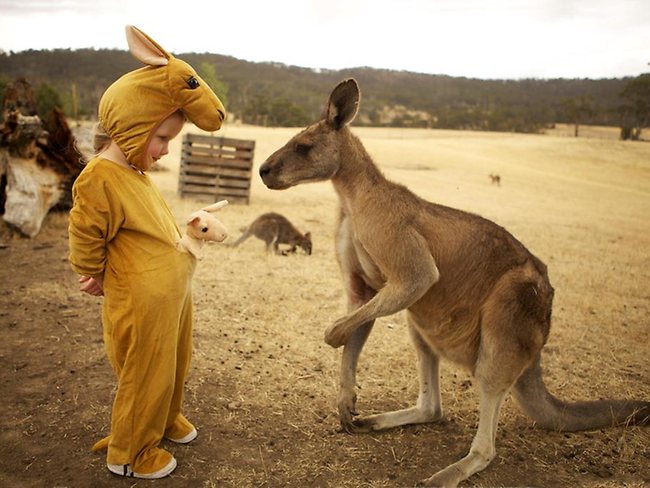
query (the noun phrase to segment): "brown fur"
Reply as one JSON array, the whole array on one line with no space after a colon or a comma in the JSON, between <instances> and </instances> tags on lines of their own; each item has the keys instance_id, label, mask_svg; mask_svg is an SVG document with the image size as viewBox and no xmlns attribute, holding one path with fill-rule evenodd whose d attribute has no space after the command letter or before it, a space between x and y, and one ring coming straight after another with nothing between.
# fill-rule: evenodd
<instances>
[{"instance_id":1,"label":"brown fur","mask_svg":"<svg viewBox=\"0 0 650 488\"><path fill-rule=\"evenodd\" d=\"M237 246L252 235L264 241L268 252L272 248L276 254L280 254L295 253L299 246L309 255L311 255L312 249L311 233L308 232L303 235L297 229L287 218L277 213L270 213L266 213L256 218L253 222L233 244L233 246ZM290 246L289 250L279 251L279 244L285 244Z\"/></svg>"},{"instance_id":2,"label":"brown fur","mask_svg":"<svg viewBox=\"0 0 650 488\"><path fill-rule=\"evenodd\" d=\"M336 255L343 274L348 297L348 314L334 322L326 331L325 341L336 348L344 344L338 404L340 421L347 431L379 430L400 425L437 421L443 417L439 388L438 364L440 356L464 366L474 375L481 393L479 426L468 455L422 482L427 486L454 486L486 467L495 456L496 425L501 404L511 387L522 408L545 428L569 430L590 429L626 423L647 423L650 412L650 401L601 401L566 403L552 396L542 383L540 363L541 350L549 335L553 294L545 265L503 228L479 216L425 201L384 177L348 126L356 114L360 96L356 81L347 79L334 88L322 119L302 131L268 158L259 171L268 188L283 189L305 182L331 179L341 204L336 239ZM355 418L357 359L376 319L405 309L419 364L420 392L416 405L402 410Z\"/></svg>"}]
</instances>

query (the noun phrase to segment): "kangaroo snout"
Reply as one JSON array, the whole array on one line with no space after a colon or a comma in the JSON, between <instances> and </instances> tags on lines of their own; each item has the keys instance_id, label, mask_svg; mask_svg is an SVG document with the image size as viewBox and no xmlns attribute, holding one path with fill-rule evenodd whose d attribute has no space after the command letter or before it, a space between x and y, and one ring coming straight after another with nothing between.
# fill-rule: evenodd
<instances>
[{"instance_id":1,"label":"kangaroo snout","mask_svg":"<svg viewBox=\"0 0 650 488\"><path fill-rule=\"evenodd\" d=\"M264 184L270 189L279 190L289 188L291 185L285 182L281 181L283 179L280 171L278 171L279 167L277 165L273 165L271 161L267 160L266 162L261 165L259 170L259 174Z\"/></svg>"},{"instance_id":2,"label":"kangaroo snout","mask_svg":"<svg viewBox=\"0 0 650 488\"><path fill-rule=\"evenodd\" d=\"M259 173L260 177L265 185L270 189L274 189L273 183L271 177L272 169L270 165L267 161L260 166Z\"/></svg>"},{"instance_id":3,"label":"kangaroo snout","mask_svg":"<svg viewBox=\"0 0 650 488\"><path fill-rule=\"evenodd\" d=\"M261 177L263 181L264 179L271 171L271 170L270 166L266 163L263 163L259 170L260 177Z\"/></svg>"}]
</instances>

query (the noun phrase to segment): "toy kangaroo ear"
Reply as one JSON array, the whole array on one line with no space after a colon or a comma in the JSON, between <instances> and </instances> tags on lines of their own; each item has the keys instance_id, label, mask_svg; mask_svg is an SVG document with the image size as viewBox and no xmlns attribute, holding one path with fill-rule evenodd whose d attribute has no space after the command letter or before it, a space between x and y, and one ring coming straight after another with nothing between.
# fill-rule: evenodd
<instances>
[{"instance_id":1,"label":"toy kangaroo ear","mask_svg":"<svg viewBox=\"0 0 650 488\"><path fill-rule=\"evenodd\" d=\"M228 205L228 201L226 200L222 200L211 205L203 208L202 210L209 212L213 212Z\"/></svg>"},{"instance_id":2,"label":"toy kangaroo ear","mask_svg":"<svg viewBox=\"0 0 650 488\"><path fill-rule=\"evenodd\" d=\"M192 213L187 219L187 224L190 225L190 224L193 225L200 221L200 214L199 216L197 212Z\"/></svg>"},{"instance_id":3,"label":"toy kangaroo ear","mask_svg":"<svg viewBox=\"0 0 650 488\"><path fill-rule=\"evenodd\" d=\"M170 58L170 54L143 32L134 26L126 25L126 33L127 41L131 54L137 59L145 64L152 66L164 66L168 64Z\"/></svg>"}]
</instances>

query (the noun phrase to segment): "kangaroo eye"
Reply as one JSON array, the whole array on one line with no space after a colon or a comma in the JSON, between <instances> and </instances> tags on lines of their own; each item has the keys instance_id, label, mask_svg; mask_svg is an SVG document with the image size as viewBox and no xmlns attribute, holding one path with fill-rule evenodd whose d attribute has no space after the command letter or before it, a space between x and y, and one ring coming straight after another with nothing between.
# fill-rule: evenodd
<instances>
[{"instance_id":1,"label":"kangaroo eye","mask_svg":"<svg viewBox=\"0 0 650 488\"><path fill-rule=\"evenodd\" d=\"M296 152L297 152L302 155L307 155L312 148L314 146L305 144L298 143L296 146Z\"/></svg>"},{"instance_id":2,"label":"kangaroo eye","mask_svg":"<svg viewBox=\"0 0 650 488\"><path fill-rule=\"evenodd\" d=\"M186 81L190 89L194 90L200 86L199 81L193 76L186 80Z\"/></svg>"},{"instance_id":3,"label":"kangaroo eye","mask_svg":"<svg viewBox=\"0 0 650 488\"><path fill-rule=\"evenodd\" d=\"M208 231L208 227L204 227L200 230L204 233L206 233Z\"/></svg>"}]
</instances>

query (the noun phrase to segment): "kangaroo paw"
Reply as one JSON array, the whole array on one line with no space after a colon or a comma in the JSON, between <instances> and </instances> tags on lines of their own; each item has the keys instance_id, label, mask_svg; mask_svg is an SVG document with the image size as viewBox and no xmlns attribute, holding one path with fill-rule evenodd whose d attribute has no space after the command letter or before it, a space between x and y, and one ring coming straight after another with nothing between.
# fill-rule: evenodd
<instances>
[{"instance_id":1,"label":"kangaroo paw","mask_svg":"<svg viewBox=\"0 0 650 488\"><path fill-rule=\"evenodd\" d=\"M345 345L349 339L350 335L354 332L354 328L351 329L349 324L345 317L336 321L326 329L324 339L327 344L335 348Z\"/></svg>"},{"instance_id":2,"label":"kangaroo paw","mask_svg":"<svg viewBox=\"0 0 650 488\"><path fill-rule=\"evenodd\" d=\"M352 420L352 425L355 433L367 433L375 430L374 428L375 422L367 418L363 417L359 417Z\"/></svg>"}]
</instances>

